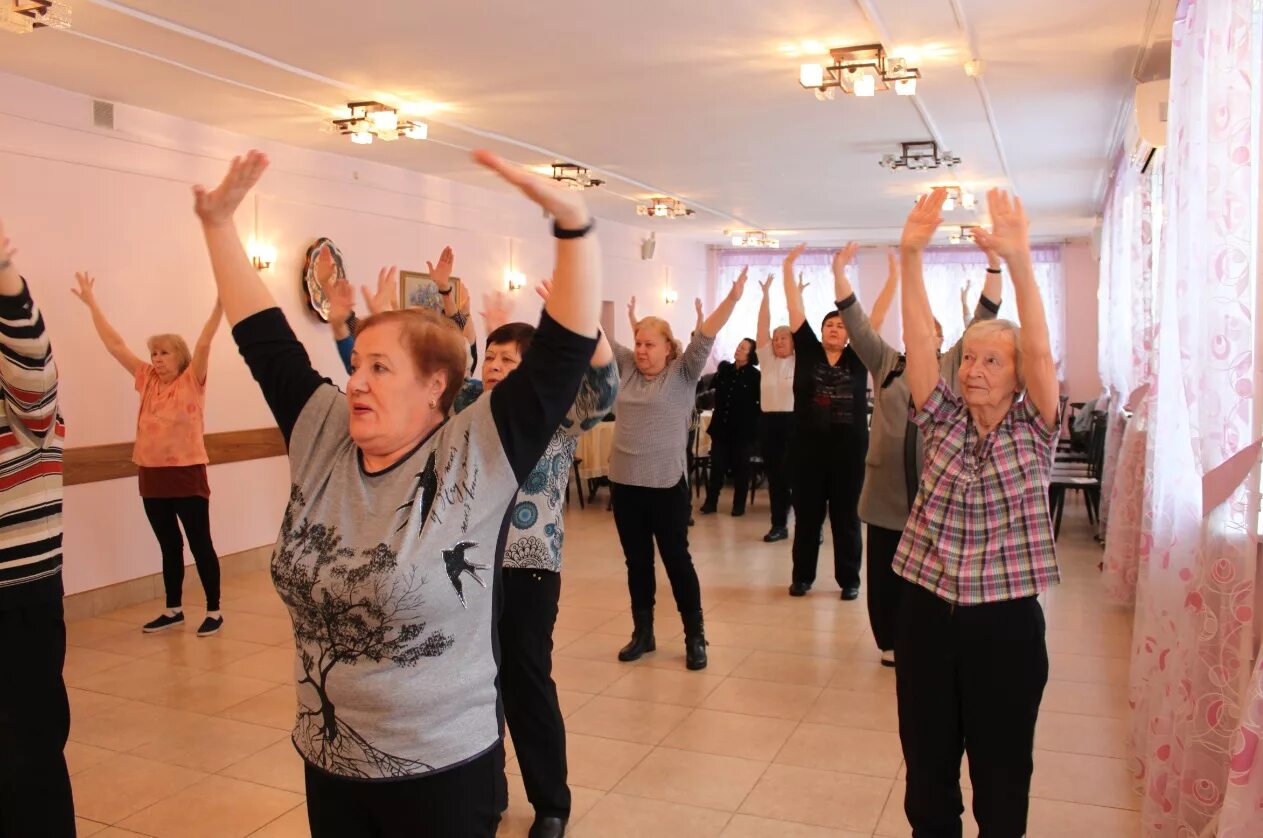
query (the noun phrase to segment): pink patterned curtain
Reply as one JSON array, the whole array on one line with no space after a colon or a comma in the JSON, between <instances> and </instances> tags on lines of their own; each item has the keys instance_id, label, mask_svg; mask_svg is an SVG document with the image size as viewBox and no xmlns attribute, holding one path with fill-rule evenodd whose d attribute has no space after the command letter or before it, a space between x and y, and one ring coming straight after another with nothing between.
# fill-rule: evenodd
<instances>
[{"instance_id":1,"label":"pink patterned curtain","mask_svg":"<svg viewBox=\"0 0 1263 838\"><path fill-rule=\"evenodd\" d=\"M1134 710L1129 740L1135 778L1143 796L1142 815L1145 835L1193 836L1217 834L1237 838L1263 835L1263 773L1250 743L1259 741L1258 695L1251 695L1257 536L1245 486L1203 518L1200 475L1223 462L1253 438L1254 341L1256 328L1257 198L1257 32L1251 0L1183 0L1174 30L1169 135L1163 178L1166 208L1154 298L1153 387L1149 395L1133 654L1128 698Z\"/></svg>"}]
</instances>

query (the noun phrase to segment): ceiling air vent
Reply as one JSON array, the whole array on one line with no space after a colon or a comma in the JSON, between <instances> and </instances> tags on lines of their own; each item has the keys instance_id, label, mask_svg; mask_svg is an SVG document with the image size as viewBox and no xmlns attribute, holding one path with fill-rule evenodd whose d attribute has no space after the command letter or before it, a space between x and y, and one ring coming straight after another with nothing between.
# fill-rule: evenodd
<instances>
[{"instance_id":1,"label":"ceiling air vent","mask_svg":"<svg viewBox=\"0 0 1263 838\"><path fill-rule=\"evenodd\" d=\"M109 102L98 100L93 100L93 123L95 127L102 128L109 130L114 130L114 104Z\"/></svg>"}]
</instances>

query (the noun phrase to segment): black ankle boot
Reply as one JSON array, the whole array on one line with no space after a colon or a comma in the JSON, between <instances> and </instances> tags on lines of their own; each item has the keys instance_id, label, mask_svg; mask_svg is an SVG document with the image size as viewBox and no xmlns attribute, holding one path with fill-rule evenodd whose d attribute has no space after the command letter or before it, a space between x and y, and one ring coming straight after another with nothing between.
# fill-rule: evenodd
<instances>
[{"instance_id":1,"label":"black ankle boot","mask_svg":"<svg viewBox=\"0 0 1263 838\"><path fill-rule=\"evenodd\" d=\"M707 643L704 634L703 615L701 611L687 613L682 615L685 630L686 666L689 670L698 670L706 668L708 662L706 649Z\"/></svg>"},{"instance_id":2,"label":"black ankle boot","mask_svg":"<svg viewBox=\"0 0 1263 838\"><path fill-rule=\"evenodd\" d=\"M618 657L621 662L629 662L637 660L645 653L655 651L656 645L653 630L653 610L633 610L632 614L634 623L633 633L630 642L619 651Z\"/></svg>"}]
</instances>

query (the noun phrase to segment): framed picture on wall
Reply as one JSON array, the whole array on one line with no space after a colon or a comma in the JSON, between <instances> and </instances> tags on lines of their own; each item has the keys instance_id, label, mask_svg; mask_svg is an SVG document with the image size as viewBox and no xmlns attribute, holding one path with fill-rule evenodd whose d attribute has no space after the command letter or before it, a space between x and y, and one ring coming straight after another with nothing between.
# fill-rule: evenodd
<instances>
[{"instance_id":1,"label":"framed picture on wall","mask_svg":"<svg viewBox=\"0 0 1263 838\"><path fill-rule=\"evenodd\" d=\"M439 312L443 312L443 297L428 272L399 271L399 308L418 307L427 307ZM468 308L468 293L459 277L452 276L450 280L463 311Z\"/></svg>"}]
</instances>

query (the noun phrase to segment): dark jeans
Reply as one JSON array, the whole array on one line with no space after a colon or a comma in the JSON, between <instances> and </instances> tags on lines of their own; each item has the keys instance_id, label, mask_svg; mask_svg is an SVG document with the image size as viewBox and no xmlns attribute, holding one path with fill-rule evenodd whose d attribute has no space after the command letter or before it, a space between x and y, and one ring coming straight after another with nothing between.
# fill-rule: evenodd
<instances>
[{"instance_id":1,"label":"dark jeans","mask_svg":"<svg viewBox=\"0 0 1263 838\"><path fill-rule=\"evenodd\" d=\"M654 565L654 544L655 540L671 585L677 607L681 614L701 611L700 586L688 547L688 523L691 507L687 482L683 478L672 488L651 488L612 483L612 498L615 523L625 556L632 610L652 610L655 602L656 584Z\"/></svg>"},{"instance_id":2,"label":"dark jeans","mask_svg":"<svg viewBox=\"0 0 1263 838\"><path fill-rule=\"evenodd\" d=\"M917 585L900 580L903 594L898 613L895 649L900 736L907 768L905 811L917 838L960 838L963 807L959 776L962 752L967 753L973 790L973 812L983 838L1019 838L1026 830L1036 719L1048 673L1044 615L1036 597L972 606L953 606Z\"/></svg>"},{"instance_id":3,"label":"dark jeans","mask_svg":"<svg viewBox=\"0 0 1263 838\"><path fill-rule=\"evenodd\" d=\"M514 745L528 799L538 815L565 818L570 817L571 795L567 783L566 741L564 724L552 671L553 631L557 615L561 581L558 572L506 568L502 571L503 607L499 624L500 658L500 681L505 716Z\"/></svg>"},{"instance_id":4,"label":"dark jeans","mask_svg":"<svg viewBox=\"0 0 1263 838\"><path fill-rule=\"evenodd\" d=\"M827 514L832 529L835 579L841 588L859 587L863 545L858 512L858 502L863 484L867 435L835 430L828 435L808 438L800 435L795 439L792 457L793 499L796 521L793 543L793 581L813 584L817 574L820 533Z\"/></svg>"},{"instance_id":5,"label":"dark jeans","mask_svg":"<svg viewBox=\"0 0 1263 838\"><path fill-rule=\"evenodd\" d=\"M408 779L389 781L359 780L334 776L307 765L305 771L308 819L312 838L488 838L495 835L500 817L495 803L498 767L503 758L501 744L494 750L465 763L436 773Z\"/></svg>"},{"instance_id":6,"label":"dark jeans","mask_svg":"<svg viewBox=\"0 0 1263 838\"><path fill-rule=\"evenodd\" d=\"M867 602L871 629L878 648L882 651L894 650L897 612L902 593L902 579L892 570L893 560L902 537L902 531L890 530L870 524L866 529L867 566L866 570L867 592Z\"/></svg>"},{"instance_id":7,"label":"dark jeans","mask_svg":"<svg viewBox=\"0 0 1263 838\"><path fill-rule=\"evenodd\" d=\"M792 416L790 412L762 413L761 422L761 449L771 508L771 527L783 529L787 526L791 497L788 463Z\"/></svg>"},{"instance_id":8,"label":"dark jeans","mask_svg":"<svg viewBox=\"0 0 1263 838\"><path fill-rule=\"evenodd\" d=\"M750 459L754 452L753 440L722 437L713 437L710 450L711 464L705 507L712 509L716 508L728 471L732 471L734 488L733 505L733 512L744 512L746 505L750 481Z\"/></svg>"},{"instance_id":9,"label":"dark jeans","mask_svg":"<svg viewBox=\"0 0 1263 838\"><path fill-rule=\"evenodd\" d=\"M70 729L70 709L62 672L66 650L66 632L61 599L0 610L0 649L4 649L5 685L0 690L0 838L73 838L76 829L70 780L63 752Z\"/></svg>"},{"instance_id":10,"label":"dark jeans","mask_svg":"<svg viewBox=\"0 0 1263 838\"><path fill-rule=\"evenodd\" d=\"M209 499L194 496L177 498L143 498L144 508L161 549L163 566L163 577L167 608L181 608L184 576L184 541L179 530L182 524L195 560L197 571L205 592L208 611L217 611L220 607L220 566L210 534Z\"/></svg>"}]
</instances>

